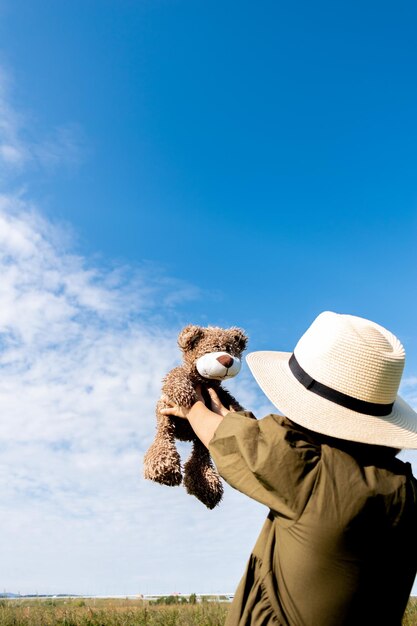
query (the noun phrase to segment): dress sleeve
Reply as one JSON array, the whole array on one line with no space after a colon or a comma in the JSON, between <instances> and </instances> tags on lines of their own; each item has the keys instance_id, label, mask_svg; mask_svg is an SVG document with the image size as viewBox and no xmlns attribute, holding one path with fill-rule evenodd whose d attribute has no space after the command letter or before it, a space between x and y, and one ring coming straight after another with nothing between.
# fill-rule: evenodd
<instances>
[{"instance_id":1,"label":"dress sleeve","mask_svg":"<svg viewBox=\"0 0 417 626\"><path fill-rule=\"evenodd\" d=\"M320 447L308 440L302 431L290 428L283 417L276 415L270 415L260 420L255 420L243 413L228 413L221 422L209 444L209 450L220 475L234 488L265 505L280 516L293 520L298 518L305 506L312 492L320 463Z\"/></svg>"}]
</instances>

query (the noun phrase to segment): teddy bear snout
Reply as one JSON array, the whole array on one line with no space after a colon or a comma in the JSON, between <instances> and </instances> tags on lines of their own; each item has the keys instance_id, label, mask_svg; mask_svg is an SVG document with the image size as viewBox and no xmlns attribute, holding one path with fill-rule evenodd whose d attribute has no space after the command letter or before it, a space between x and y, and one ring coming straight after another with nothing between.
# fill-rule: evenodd
<instances>
[{"instance_id":1,"label":"teddy bear snout","mask_svg":"<svg viewBox=\"0 0 417 626\"><path fill-rule=\"evenodd\" d=\"M218 357L217 356L217 361L227 369L231 367L234 361L233 357L230 356L225 354Z\"/></svg>"},{"instance_id":2,"label":"teddy bear snout","mask_svg":"<svg viewBox=\"0 0 417 626\"><path fill-rule=\"evenodd\" d=\"M239 371L242 363L238 357L233 357L228 353L224 351L220 352L207 353L196 360L196 368L198 372L203 378L223 380L236 376Z\"/></svg>"}]
</instances>

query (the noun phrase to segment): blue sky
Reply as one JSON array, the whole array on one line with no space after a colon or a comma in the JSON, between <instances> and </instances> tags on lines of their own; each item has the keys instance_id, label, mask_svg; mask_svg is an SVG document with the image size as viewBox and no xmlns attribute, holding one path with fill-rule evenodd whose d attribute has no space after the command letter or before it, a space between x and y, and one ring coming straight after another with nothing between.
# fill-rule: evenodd
<instances>
[{"instance_id":1,"label":"blue sky","mask_svg":"<svg viewBox=\"0 0 417 626\"><path fill-rule=\"evenodd\" d=\"M248 331L251 349L289 349L318 313L327 309L371 318L398 334L407 351L404 392L414 403L417 372L416 294L417 164L416 5L410 2L306 3L161 0L42 0L0 0L0 173L4 271L12 265L24 280L9 272L3 291L3 333L10 338L3 356L9 382L0 398L28 437L22 439L10 424L7 474L26 445L33 453L14 482L7 478L11 497L1 506L21 514L20 523L39 510L35 532L54 536L57 524L66 531L65 540L54 538L52 547L73 541L77 548L68 553L67 578L52 579L53 549L39 574L39 556L28 548L34 574L24 582L18 564L3 582L30 591L89 591L173 591L174 579L135 571L136 560L151 570L148 538L137 539L138 527L154 528L153 506L160 513L170 502L172 517L159 522L160 573L182 558L181 590L217 591L216 583L233 590L262 519L263 510L228 490L223 510L209 515L174 490L156 490L138 480L140 456L153 435L153 405L158 395L161 375L177 360L176 334L185 323L239 325ZM217 534L219 521L233 529L243 510L252 522L237 535L229 568L218 572L216 549L207 555L207 578L198 574L198 557L182 553L203 531L217 547L229 544ZM107 571L103 548L111 541L115 547L108 560L134 552L135 558L116 582ZM243 371L244 388L235 387L259 414L267 405ZM23 370L33 392L24 404L11 406ZM96 433L99 428L121 444L105 451ZM29 429L27 408L38 401L42 409ZM41 457L61 468L53 485ZM175 546L169 546L170 523L180 529ZM111 467L113 477L106 492L100 476ZM120 516L100 506L113 500ZM71 523L76 500L82 522ZM9 544L15 531L12 526L1 533ZM100 530L102 522L114 527L111 537ZM15 307L28 302L18 321ZM59 411L62 419L57 430L53 418ZM118 352L121 342L127 347L123 359ZM74 435L71 418L80 426ZM79 571L90 572L81 582Z\"/></svg>"}]
</instances>

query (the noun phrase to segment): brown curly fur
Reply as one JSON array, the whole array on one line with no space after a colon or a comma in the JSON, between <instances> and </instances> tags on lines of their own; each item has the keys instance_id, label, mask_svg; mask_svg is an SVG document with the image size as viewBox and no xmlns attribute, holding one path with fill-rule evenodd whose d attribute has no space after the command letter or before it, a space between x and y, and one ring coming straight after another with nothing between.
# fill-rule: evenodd
<instances>
[{"instance_id":1,"label":"brown curly fur","mask_svg":"<svg viewBox=\"0 0 417 626\"><path fill-rule=\"evenodd\" d=\"M221 381L202 377L198 372L195 365L197 359L207 353L224 351L233 356L240 358L247 344L247 337L241 329L237 328L224 329L216 327L204 327L189 325L182 330L178 338L178 344L183 353L183 364L171 370L163 380L162 395L156 406L157 430L155 438L144 458L144 477L168 486L180 485L182 481L188 493L195 496L209 508L214 508L221 500L223 493L223 486L206 447L198 439L187 420L161 414L161 409L168 407L167 400L181 406L191 407L197 399L195 388L197 384L201 385L204 393L208 396L204 389L210 387L215 389L223 405L236 411L243 410L236 399L221 385ZM192 441L193 445L191 454L182 471L180 457L175 444L176 439L182 441Z\"/></svg>"}]
</instances>

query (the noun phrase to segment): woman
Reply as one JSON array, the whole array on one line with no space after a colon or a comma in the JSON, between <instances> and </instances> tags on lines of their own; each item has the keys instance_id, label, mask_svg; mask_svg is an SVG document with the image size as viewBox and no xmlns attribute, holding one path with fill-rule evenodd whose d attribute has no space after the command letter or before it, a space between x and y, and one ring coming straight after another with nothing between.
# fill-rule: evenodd
<instances>
[{"instance_id":1,"label":"woman","mask_svg":"<svg viewBox=\"0 0 417 626\"><path fill-rule=\"evenodd\" d=\"M271 402L287 416L271 415L257 421L244 414L234 414L221 405L216 393L211 390L211 408L206 407L202 398L189 409L173 406L165 413L187 418L199 438L209 448L220 474L232 486L267 506L269 513L237 591L226 622L227 626L370 626L400 626L417 569L417 483L408 464L396 459L396 453L403 448L417 448L417 414L397 394L405 361L405 351L398 339L383 327L362 318L326 312L319 315L299 341L293 353L257 352L248 355L247 362L258 383Z\"/></svg>"}]
</instances>

